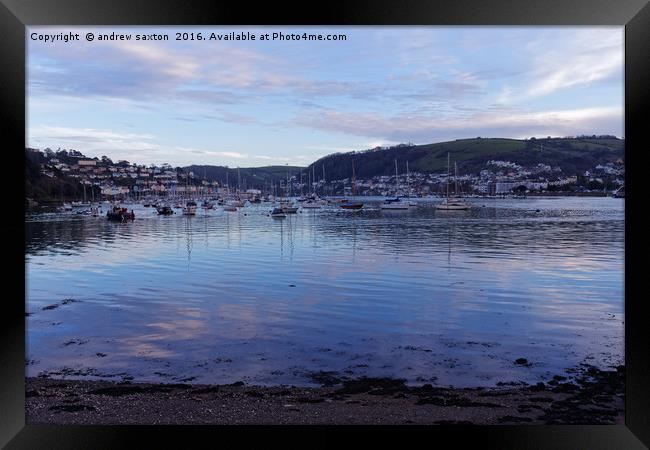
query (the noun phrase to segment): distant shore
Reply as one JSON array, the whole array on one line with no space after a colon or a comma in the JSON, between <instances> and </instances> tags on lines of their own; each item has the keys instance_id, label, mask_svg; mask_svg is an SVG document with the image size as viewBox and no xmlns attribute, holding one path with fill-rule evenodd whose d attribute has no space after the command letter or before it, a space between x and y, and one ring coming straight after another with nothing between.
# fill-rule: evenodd
<instances>
[{"instance_id":1,"label":"distant shore","mask_svg":"<svg viewBox=\"0 0 650 450\"><path fill-rule=\"evenodd\" d=\"M615 370L603 371L590 366L574 377L557 376L547 383L507 385L493 388L441 388L426 384L418 387L406 386L402 380L383 378L364 378L353 380L335 380L315 388L284 386L271 387L249 386L242 382L226 385L163 384L26 378L26 424L35 424L270 424L474 424L478 425L521 424L624 424L624 367L620 366Z\"/></svg>"}]
</instances>

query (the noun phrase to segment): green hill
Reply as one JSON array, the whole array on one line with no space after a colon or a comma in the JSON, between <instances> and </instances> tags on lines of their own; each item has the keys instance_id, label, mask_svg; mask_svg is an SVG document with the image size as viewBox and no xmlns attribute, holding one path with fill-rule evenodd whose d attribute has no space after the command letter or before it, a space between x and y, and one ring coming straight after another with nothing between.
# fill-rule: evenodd
<instances>
[{"instance_id":1,"label":"green hill","mask_svg":"<svg viewBox=\"0 0 650 450\"><path fill-rule=\"evenodd\" d=\"M496 138L476 138L413 146L399 146L386 149L331 154L318 160L308 167L309 171L315 165L315 172L320 178L324 165L327 180L349 178L352 173L352 162L354 162L356 176L363 179L379 175L393 175L395 171L395 159L398 159L398 171L405 174L407 161L411 172L444 172L447 168L447 153L452 161L457 163L459 174L478 174L489 160L506 160L524 166L531 166L541 163L554 167L559 166L565 174L573 174L590 169L599 164L624 159L624 140L613 137L593 137L536 139L523 140Z\"/></svg>"},{"instance_id":2,"label":"green hill","mask_svg":"<svg viewBox=\"0 0 650 450\"><path fill-rule=\"evenodd\" d=\"M231 187L236 187L238 182L238 174L242 189L247 188L262 188L267 184L270 188L271 183L278 183L279 181L287 179L287 173L290 176L295 175L305 168L294 166L269 166L250 168L231 168L223 166L199 165L193 165L182 168L185 170L193 172L195 177L204 178L210 181L217 181L220 183L228 182Z\"/></svg>"}]
</instances>

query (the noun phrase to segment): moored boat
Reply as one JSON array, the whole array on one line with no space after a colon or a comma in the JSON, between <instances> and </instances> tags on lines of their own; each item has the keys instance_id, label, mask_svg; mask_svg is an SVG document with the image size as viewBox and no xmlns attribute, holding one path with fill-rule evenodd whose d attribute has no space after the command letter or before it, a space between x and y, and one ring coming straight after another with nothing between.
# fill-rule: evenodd
<instances>
[{"instance_id":1,"label":"moored boat","mask_svg":"<svg viewBox=\"0 0 650 450\"><path fill-rule=\"evenodd\" d=\"M350 209L357 210L363 208L363 203L355 202L345 202L338 205L343 209Z\"/></svg>"},{"instance_id":2,"label":"moored boat","mask_svg":"<svg viewBox=\"0 0 650 450\"><path fill-rule=\"evenodd\" d=\"M299 207L295 207L292 202L280 202L280 206L279 208L286 214L293 214L297 213Z\"/></svg>"},{"instance_id":3,"label":"moored boat","mask_svg":"<svg viewBox=\"0 0 650 450\"><path fill-rule=\"evenodd\" d=\"M159 206L156 208L159 215L173 215L174 213L173 209L169 206L165 205L163 206Z\"/></svg>"},{"instance_id":4,"label":"moored boat","mask_svg":"<svg viewBox=\"0 0 650 450\"><path fill-rule=\"evenodd\" d=\"M282 208L274 208L271 212L271 217L278 218L282 218L286 217L286 215Z\"/></svg>"},{"instance_id":5,"label":"moored boat","mask_svg":"<svg viewBox=\"0 0 650 450\"><path fill-rule=\"evenodd\" d=\"M398 197L393 199L386 199L381 205L380 203L380 208L384 210L408 210L410 206L409 202L405 201Z\"/></svg>"},{"instance_id":6,"label":"moored boat","mask_svg":"<svg viewBox=\"0 0 650 450\"><path fill-rule=\"evenodd\" d=\"M113 221L124 222L128 220L135 220L135 215L133 211L129 212L127 208L122 207L118 205L115 205L112 210L107 212L107 219Z\"/></svg>"},{"instance_id":7,"label":"moored boat","mask_svg":"<svg viewBox=\"0 0 650 450\"><path fill-rule=\"evenodd\" d=\"M355 202L344 200L340 203L339 207L343 209L358 210L363 208L363 203L359 202ZM355 188L356 180L355 173L354 160L352 160L352 170L351 189L353 197L355 194Z\"/></svg>"},{"instance_id":8,"label":"moored boat","mask_svg":"<svg viewBox=\"0 0 650 450\"><path fill-rule=\"evenodd\" d=\"M394 198L388 198L380 205L380 209L387 210L409 210L409 203L403 200L398 196ZM395 159L395 170L396 188L396 192L399 192L399 181L398 172L397 159Z\"/></svg>"},{"instance_id":9,"label":"moored boat","mask_svg":"<svg viewBox=\"0 0 650 450\"><path fill-rule=\"evenodd\" d=\"M454 198L450 198L444 200L440 203L435 206L436 209L441 210L469 210L472 206L464 202L457 200L452 199Z\"/></svg>"},{"instance_id":10,"label":"moored boat","mask_svg":"<svg viewBox=\"0 0 650 450\"><path fill-rule=\"evenodd\" d=\"M448 154L448 164L447 187L447 194L445 199L440 203L434 206L438 210L468 210L472 208L471 204L462 201L455 197L458 195L457 176L457 169L455 164L455 196L450 197L449 192L449 152Z\"/></svg>"},{"instance_id":11,"label":"moored boat","mask_svg":"<svg viewBox=\"0 0 650 450\"><path fill-rule=\"evenodd\" d=\"M183 209L183 215L196 215L197 204L193 201L188 201Z\"/></svg>"}]
</instances>

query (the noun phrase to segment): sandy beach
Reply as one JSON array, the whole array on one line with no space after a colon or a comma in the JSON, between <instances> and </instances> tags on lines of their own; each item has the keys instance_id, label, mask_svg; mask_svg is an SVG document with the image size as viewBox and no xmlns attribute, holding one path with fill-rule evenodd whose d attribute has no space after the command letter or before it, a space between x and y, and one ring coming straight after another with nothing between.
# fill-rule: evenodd
<instances>
[{"instance_id":1,"label":"sandy beach","mask_svg":"<svg viewBox=\"0 0 650 450\"><path fill-rule=\"evenodd\" d=\"M545 384L458 389L434 387L428 384L416 387L406 386L402 380L383 378L366 378L347 380L325 377L321 387L309 388L286 386L271 387L249 386L241 382L225 385L164 384L31 378L26 378L26 423L31 424L221 424L225 425L244 424L274 425L279 424L467 424L485 425L516 424L624 424L624 366L619 366L616 370L602 371L592 367L585 367L573 376L558 376Z\"/></svg>"}]
</instances>

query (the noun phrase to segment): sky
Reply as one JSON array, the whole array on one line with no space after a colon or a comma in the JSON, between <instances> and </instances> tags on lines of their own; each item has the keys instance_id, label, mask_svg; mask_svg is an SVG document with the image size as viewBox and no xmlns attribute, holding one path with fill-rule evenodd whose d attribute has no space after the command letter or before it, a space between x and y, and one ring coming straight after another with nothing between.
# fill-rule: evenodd
<instances>
[{"instance_id":1,"label":"sky","mask_svg":"<svg viewBox=\"0 0 650 450\"><path fill-rule=\"evenodd\" d=\"M327 154L406 143L423 144L481 136L513 138L607 134L624 137L624 27L448 27L379 26L353 27L93 27L29 27L27 31L27 146L32 148L75 149L90 157L101 156L143 164L202 164L250 167L284 164L304 166ZM345 35L346 40L259 40L266 33L272 38L273 33ZM209 40L210 35L251 33L257 40ZM45 36L63 35L78 33L80 41L44 41ZM169 41L135 41L137 35L168 34ZM112 33L132 35L131 41L99 40L98 36ZM176 40L177 33L201 33L203 40ZM87 33L93 33L93 41L86 40Z\"/></svg>"}]
</instances>

